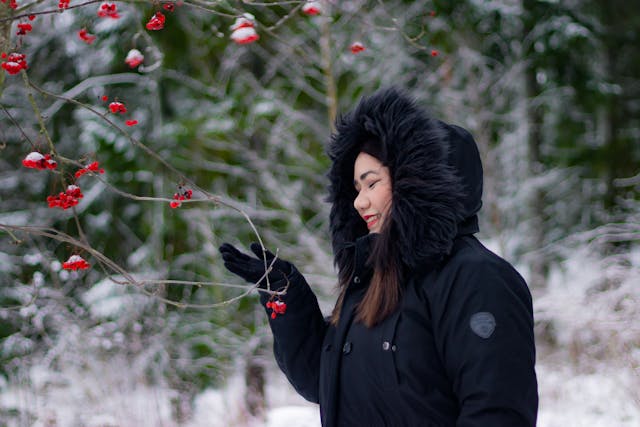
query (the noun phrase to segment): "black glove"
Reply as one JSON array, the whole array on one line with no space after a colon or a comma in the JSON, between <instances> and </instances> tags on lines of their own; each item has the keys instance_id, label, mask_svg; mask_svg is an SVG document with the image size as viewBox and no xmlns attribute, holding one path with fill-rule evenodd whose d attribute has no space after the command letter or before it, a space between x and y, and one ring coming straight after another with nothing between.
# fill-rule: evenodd
<instances>
[{"instance_id":1,"label":"black glove","mask_svg":"<svg viewBox=\"0 0 640 427\"><path fill-rule=\"evenodd\" d=\"M255 258L240 251L232 245L228 243L224 243L220 246L219 250L222 255L225 267L233 273L254 284L263 277L265 272L265 265L264 258L266 258L266 267L273 266L268 276L270 283L280 287L278 282L285 281L287 276L292 273L292 264L279 258L274 261L275 255L269 251L265 249L264 254L261 245L255 242L250 245L251 251L255 254ZM265 289L267 281L263 278L258 286ZM278 290L276 287L271 290Z\"/></svg>"}]
</instances>

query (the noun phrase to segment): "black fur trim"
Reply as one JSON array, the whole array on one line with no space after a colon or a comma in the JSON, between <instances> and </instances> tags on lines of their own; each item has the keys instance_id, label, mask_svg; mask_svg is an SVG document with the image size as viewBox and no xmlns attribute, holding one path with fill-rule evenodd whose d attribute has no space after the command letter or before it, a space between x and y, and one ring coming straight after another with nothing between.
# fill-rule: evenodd
<instances>
[{"instance_id":1,"label":"black fur trim","mask_svg":"<svg viewBox=\"0 0 640 427\"><path fill-rule=\"evenodd\" d=\"M331 139L328 154L333 163L328 175L330 183L328 200L332 205L330 216L330 228L336 264L341 269L346 266L350 255L345 249L358 238L368 233L366 225L352 204L357 194L353 186L353 166L362 143L369 140L380 141L387 158L385 164L390 169L392 181L391 233L405 267L416 268L425 263L442 258L449 253L458 231L457 227L471 212L465 212L465 192L462 180L448 160L451 127L428 116L424 110L418 107L412 98L398 88L387 88L362 99L352 112L339 117L336 122L336 130Z\"/></svg>"}]
</instances>

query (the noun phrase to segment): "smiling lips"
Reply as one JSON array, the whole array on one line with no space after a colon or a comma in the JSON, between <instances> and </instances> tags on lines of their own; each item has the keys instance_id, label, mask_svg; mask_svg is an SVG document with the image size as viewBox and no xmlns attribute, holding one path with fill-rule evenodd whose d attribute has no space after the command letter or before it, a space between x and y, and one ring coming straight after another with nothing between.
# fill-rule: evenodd
<instances>
[{"instance_id":1,"label":"smiling lips","mask_svg":"<svg viewBox=\"0 0 640 427\"><path fill-rule=\"evenodd\" d=\"M364 215L363 218L364 219L366 223L368 228L371 229L379 221L380 217L379 213L375 215Z\"/></svg>"}]
</instances>

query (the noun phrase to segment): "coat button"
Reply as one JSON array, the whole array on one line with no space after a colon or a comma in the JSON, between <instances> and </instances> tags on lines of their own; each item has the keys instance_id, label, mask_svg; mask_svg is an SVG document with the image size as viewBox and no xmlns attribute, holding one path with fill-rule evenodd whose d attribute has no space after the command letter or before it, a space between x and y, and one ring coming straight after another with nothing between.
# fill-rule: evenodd
<instances>
[{"instance_id":1,"label":"coat button","mask_svg":"<svg viewBox=\"0 0 640 427\"><path fill-rule=\"evenodd\" d=\"M388 351L391 347L390 343L388 341L384 341L382 345L383 350Z\"/></svg>"},{"instance_id":2,"label":"coat button","mask_svg":"<svg viewBox=\"0 0 640 427\"><path fill-rule=\"evenodd\" d=\"M343 347L343 354L349 354L351 352L352 346L351 342L346 342Z\"/></svg>"},{"instance_id":3,"label":"coat button","mask_svg":"<svg viewBox=\"0 0 640 427\"><path fill-rule=\"evenodd\" d=\"M359 276L355 276L353 280L353 282L357 284L360 283L360 279Z\"/></svg>"}]
</instances>

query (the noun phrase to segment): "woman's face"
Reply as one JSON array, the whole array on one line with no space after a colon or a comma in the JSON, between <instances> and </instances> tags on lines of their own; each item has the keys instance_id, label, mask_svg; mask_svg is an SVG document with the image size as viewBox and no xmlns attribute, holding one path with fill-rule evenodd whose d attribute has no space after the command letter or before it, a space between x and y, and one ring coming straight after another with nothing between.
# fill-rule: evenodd
<instances>
[{"instance_id":1,"label":"woman's face","mask_svg":"<svg viewBox=\"0 0 640 427\"><path fill-rule=\"evenodd\" d=\"M357 157L354 164L354 184L355 188L358 193L354 201L354 206L360 215L366 223L370 233L375 233L379 232L390 211L392 196L392 189L390 173L388 168L384 166L378 159L362 151Z\"/></svg>"}]
</instances>

